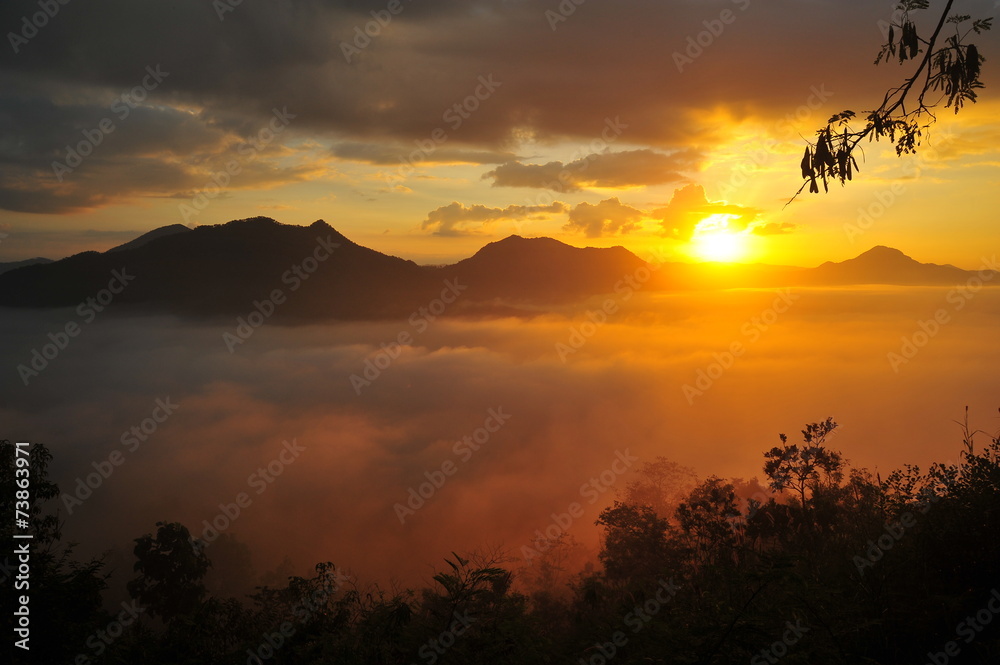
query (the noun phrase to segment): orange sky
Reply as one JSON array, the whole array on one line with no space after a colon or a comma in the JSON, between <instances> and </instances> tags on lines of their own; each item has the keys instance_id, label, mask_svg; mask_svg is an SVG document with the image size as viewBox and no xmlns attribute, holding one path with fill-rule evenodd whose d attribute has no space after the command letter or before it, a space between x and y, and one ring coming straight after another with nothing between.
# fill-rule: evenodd
<instances>
[{"instance_id":1,"label":"orange sky","mask_svg":"<svg viewBox=\"0 0 1000 665\"><path fill-rule=\"evenodd\" d=\"M987 33L977 40L987 58L983 101L956 116L946 109L918 157L897 158L889 145L867 145L859 181L782 206L799 186L798 165L805 137L837 111L869 109L910 67L872 65L892 3L854 1L767 3L755 0L587 2L563 17L558 3L532 0L403 3L394 15L381 3L327 2L245 3L222 15L194 0L169 4L106 0L63 7L37 35L0 55L0 261L105 249L158 226L212 224L261 214L303 225L322 218L358 243L424 263L452 262L505 235L552 236L576 245L624 245L641 255L678 260L728 259L804 265L849 258L877 244L894 246L919 260L973 268L996 250L994 191L1000 180L1000 103L995 99L997 36ZM0 8L0 24L14 30L33 3L16 0ZM703 239L706 218L737 233L723 246ZM990 15L991 1L974 0L955 9L977 16ZM90 141L78 166L69 150Z\"/></svg>"}]
</instances>

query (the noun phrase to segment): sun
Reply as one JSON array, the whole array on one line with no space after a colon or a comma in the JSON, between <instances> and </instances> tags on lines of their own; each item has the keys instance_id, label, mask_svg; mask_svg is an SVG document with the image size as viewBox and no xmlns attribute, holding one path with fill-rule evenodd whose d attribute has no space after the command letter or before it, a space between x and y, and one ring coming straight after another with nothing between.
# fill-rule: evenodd
<instances>
[{"instance_id":1,"label":"sun","mask_svg":"<svg viewBox=\"0 0 1000 665\"><path fill-rule=\"evenodd\" d=\"M714 214L702 220L696 227L691 240L693 253L699 258L706 261L721 262L733 262L745 256L747 252L746 234L729 229L729 219L733 216L724 214Z\"/></svg>"}]
</instances>

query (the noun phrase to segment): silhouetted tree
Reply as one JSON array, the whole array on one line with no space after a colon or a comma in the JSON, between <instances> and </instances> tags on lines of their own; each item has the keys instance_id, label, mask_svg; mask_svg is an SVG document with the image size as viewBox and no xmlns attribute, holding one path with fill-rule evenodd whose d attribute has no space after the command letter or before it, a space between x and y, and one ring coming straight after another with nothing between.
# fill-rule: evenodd
<instances>
[{"instance_id":1,"label":"silhouetted tree","mask_svg":"<svg viewBox=\"0 0 1000 665\"><path fill-rule=\"evenodd\" d=\"M730 556L736 544L735 519L742 516L737 506L735 490L733 484L713 476L696 487L678 507L677 516L679 527L692 543L697 557L704 564L718 563Z\"/></svg>"},{"instance_id":2,"label":"silhouetted tree","mask_svg":"<svg viewBox=\"0 0 1000 665\"><path fill-rule=\"evenodd\" d=\"M660 576L667 573L670 567L672 549L668 539L669 523L667 519L658 515L653 509L645 505L632 505L615 501L614 505L602 511L595 523L605 528L604 544L600 557L608 580L620 582L634 581L642 583L653 582Z\"/></svg>"},{"instance_id":3,"label":"silhouetted tree","mask_svg":"<svg viewBox=\"0 0 1000 665\"><path fill-rule=\"evenodd\" d=\"M846 110L831 117L826 126L817 131L817 139L806 147L801 164L803 183L793 199L807 187L811 193L818 193L820 180L826 192L831 180L845 182L852 179L859 166L854 152L864 139L877 141L886 138L895 146L898 155L914 153L920 145L923 133L936 119L935 110L941 104L958 112L966 102L976 102L978 90L983 87L980 77L982 63L985 59L974 44L966 42L971 33L980 34L991 29L992 18L972 19L971 15L951 14L954 0L945 1L934 30L925 38L919 32L912 14L929 8L930 0L903 0L896 5L896 14L887 31L887 41L880 49L874 64L897 58L900 64L910 60L917 66L901 85L888 90L879 107L864 113L864 125L856 130L850 125L858 118L854 111ZM942 35L946 25L955 27L952 34Z\"/></svg>"},{"instance_id":4,"label":"silhouetted tree","mask_svg":"<svg viewBox=\"0 0 1000 665\"><path fill-rule=\"evenodd\" d=\"M34 662L69 662L85 648L86 638L97 628L106 625L108 618L101 608L101 595L107 585L103 562L98 559L80 562L73 559L74 543L61 544L61 526L57 512L48 510L49 502L59 496L59 487L48 478L48 467L53 455L41 443L19 449L8 440L1 440L0 447L0 513L5 517L0 522L0 540L6 545L0 557L3 573L0 577L3 625L9 638L13 636L13 621L20 595L28 596L31 621L30 653L8 645L15 661ZM28 514L28 528L17 528L18 533L30 533L34 538L13 540L15 508ZM28 544L30 573L19 580L19 556L13 548ZM23 504L15 505L19 501L27 502L27 510Z\"/></svg>"},{"instance_id":5,"label":"silhouetted tree","mask_svg":"<svg viewBox=\"0 0 1000 665\"><path fill-rule=\"evenodd\" d=\"M136 539L134 551L137 560L133 569L139 575L126 585L131 596L147 607L149 613L168 622L181 615L192 614L199 606L206 594L206 589L202 581L210 565L209 559L201 548L193 541L187 528L179 523L158 522L156 536L148 534Z\"/></svg>"},{"instance_id":6,"label":"silhouetted tree","mask_svg":"<svg viewBox=\"0 0 1000 665\"><path fill-rule=\"evenodd\" d=\"M787 435L779 434L783 447L774 447L765 454L764 472L770 480L769 486L776 491L792 490L798 494L802 511L808 511L806 492L810 490L814 496L824 482L831 484L839 484L843 476L843 461L841 453L827 449L824 445L827 436L835 430L838 425L830 417L825 422L809 424L802 432L804 445L787 444Z\"/></svg>"}]
</instances>

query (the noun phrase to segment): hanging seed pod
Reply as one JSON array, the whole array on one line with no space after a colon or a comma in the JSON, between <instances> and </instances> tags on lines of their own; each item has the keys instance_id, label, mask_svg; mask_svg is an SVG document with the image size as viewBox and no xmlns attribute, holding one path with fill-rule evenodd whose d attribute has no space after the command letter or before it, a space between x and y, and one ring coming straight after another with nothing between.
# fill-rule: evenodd
<instances>
[{"instance_id":1,"label":"hanging seed pod","mask_svg":"<svg viewBox=\"0 0 1000 665\"><path fill-rule=\"evenodd\" d=\"M801 166L802 176L804 178L810 177L812 173L811 159L811 155L809 147L807 147L800 165Z\"/></svg>"},{"instance_id":2,"label":"hanging seed pod","mask_svg":"<svg viewBox=\"0 0 1000 665\"><path fill-rule=\"evenodd\" d=\"M825 152L825 163L827 167L833 167L836 162L833 150L831 131L827 128L825 132L826 151Z\"/></svg>"},{"instance_id":3,"label":"hanging seed pod","mask_svg":"<svg viewBox=\"0 0 1000 665\"><path fill-rule=\"evenodd\" d=\"M977 48L973 43L967 46L966 55L966 60L965 64L966 74L967 81L973 81L978 77L980 70L980 57Z\"/></svg>"}]
</instances>

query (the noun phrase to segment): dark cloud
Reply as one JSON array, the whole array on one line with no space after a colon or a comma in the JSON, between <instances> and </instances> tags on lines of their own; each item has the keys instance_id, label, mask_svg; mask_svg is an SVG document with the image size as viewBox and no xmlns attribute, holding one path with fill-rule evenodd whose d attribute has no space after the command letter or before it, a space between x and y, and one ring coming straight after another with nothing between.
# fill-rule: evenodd
<instances>
[{"instance_id":1,"label":"dark cloud","mask_svg":"<svg viewBox=\"0 0 1000 665\"><path fill-rule=\"evenodd\" d=\"M673 154L666 154L647 149L591 154L568 163L555 161L540 165L517 162L506 163L485 174L483 179L492 178L494 187L528 187L548 189L560 192L571 192L591 187L616 188L669 183L685 179L680 171L695 167L698 157L693 151L685 151Z\"/></svg>"},{"instance_id":2,"label":"dark cloud","mask_svg":"<svg viewBox=\"0 0 1000 665\"><path fill-rule=\"evenodd\" d=\"M436 148L432 150L425 150L415 143L409 146L351 142L343 142L334 145L331 149L332 154L341 159L379 165L395 165L421 163L499 164L517 159L517 155L509 152L486 151L456 148Z\"/></svg>"},{"instance_id":3,"label":"dark cloud","mask_svg":"<svg viewBox=\"0 0 1000 665\"><path fill-rule=\"evenodd\" d=\"M277 107L297 115L294 130L280 138L286 145L303 136L336 144L410 145L442 130L460 150L447 158L486 164L499 155L519 153L522 141L598 140L610 119L620 118L625 127L619 140L650 150L620 152L589 165L592 181L621 186L677 181L685 165L668 163L664 154L687 148L704 151L725 134L721 117L781 119L796 111L820 85L833 96L817 112L856 108L880 100L886 84L901 77L899 69L871 67L881 36L876 21L890 16L889 6L856 0L827 4L790 0L778 3L711 2L628 0L614 4L586 3L553 30L545 12L559 7L549 0L403 3L404 11L364 39L357 36L386 4L317 0L246 0L219 17L214 4L200 0L92 0L65 4L24 45L0 49L0 89L4 89L0 143L8 192L0 194L0 206L25 211L50 211L43 165L80 131L92 126L115 96L139 84L150 65L171 72L107 151L128 159L167 154L179 162L197 162L208 146L257 131ZM115 184L126 173L95 160L91 185L108 193L72 196L58 211L110 203L128 195L156 195L184 186L169 179L156 192ZM725 8L737 17L679 72L675 60ZM0 4L0 22L11 35L23 31L24 19L39 12L37 0L10 0ZM534 182L551 176L545 165L511 165L498 173ZM383 151L354 151L354 159L389 164ZM812 53L836 53L838 67L816 67ZM364 46L348 63L342 45L357 39ZM966 5L972 14L991 11L989 0L977 0ZM487 95L481 94L481 76L500 83ZM286 174L275 168L274 183L287 182ZM566 190L587 184L571 181Z\"/></svg>"},{"instance_id":4,"label":"dark cloud","mask_svg":"<svg viewBox=\"0 0 1000 665\"><path fill-rule=\"evenodd\" d=\"M491 223L503 220L514 220L535 219L548 215L566 212L570 209L566 204L558 201L550 205L527 206L519 205L512 205L505 208L490 207L479 204L468 206L455 202L431 211L420 227L439 236L453 236L475 235L483 232Z\"/></svg>"},{"instance_id":5,"label":"dark cloud","mask_svg":"<svg viewBox=\"0 0 1000 665\"><path fill-rule=\"evenodd\" d=\"M207 121L202 114L154 104L146 100L141 102L122 91L102 103L59 105L35 92L19 95L7 90L0 98L0 135L3 139L0 162L0 208L33 213L70 213L142 196L187 198L208 183L210 177L234 159L240 172L230 180L229 188L269 186L300 179L309 169L300 164L278 163L278 157L288 157L278 141L259 134L270 129L266 121L244 134L236 133L236 126Z\"/></svg>"}]
</instances>

